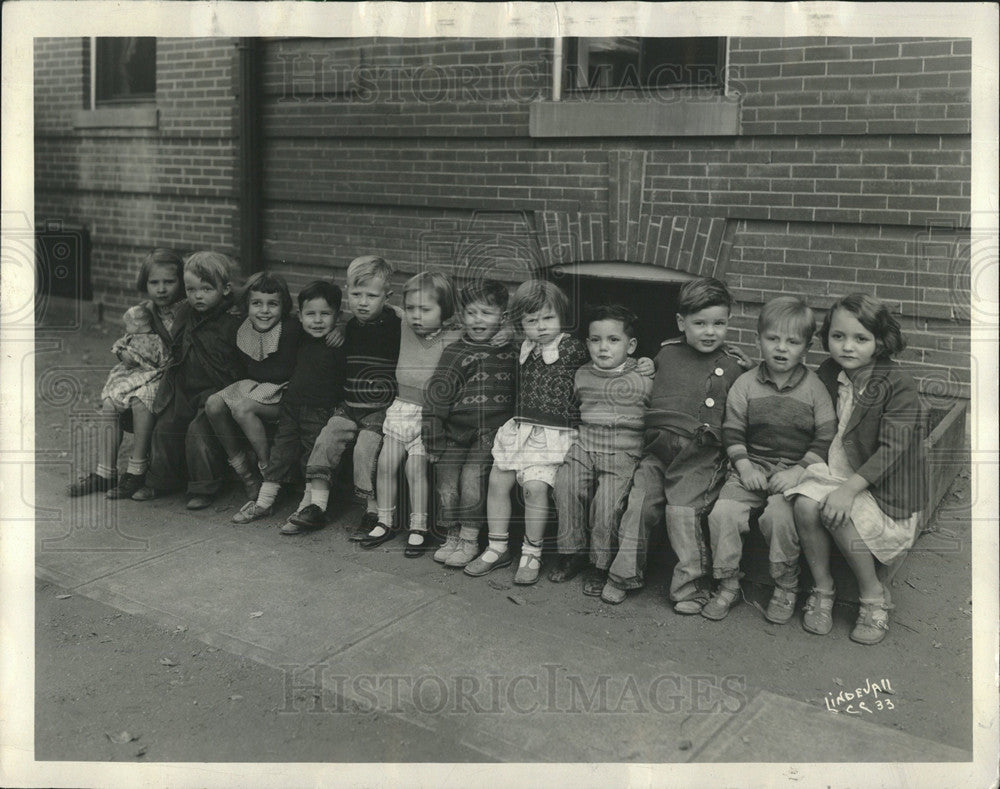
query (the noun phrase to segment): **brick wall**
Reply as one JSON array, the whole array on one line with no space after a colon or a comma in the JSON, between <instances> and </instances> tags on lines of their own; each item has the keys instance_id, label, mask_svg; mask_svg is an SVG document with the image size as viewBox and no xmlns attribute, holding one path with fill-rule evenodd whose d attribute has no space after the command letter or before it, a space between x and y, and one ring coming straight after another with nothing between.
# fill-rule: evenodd
<instances>
[{"instance_id":1,"label":"brick wall","mask_svg":"<svg viewBox=\"0 0 1000 789\"><path fill-rule=\"evenodd\" d=\"M40 227L54 222L87 227L91 237L91 257L95 297L110 307L113 315L136 300L132 285L139 260L153 246L166 246L186 251L209 247L232 254L236 252L235 153L234 139L236 50L232 39L157 39L157 123L155 128L80 128L75 121L89 108L89 40L79 38L35 39L35 224Z\"/></svg>"},{"instance_id":2,"label":"brick wall","mask_svg":"<svg viewBox=\"0 0 1000 789\"><path fill-rule=\"evenodd\" d=\"M970 126L971 43L968 39L734 38L730 56L734 79L743 95L742 128L743 134L969 134Z\"/></svg>"},{"instance_id":3,"label":"brick wall","mask_svg":"<svg viewBox=\"0 0 1000 789\"><path fill-rule=\"evenodd\" d=\"M730 39L730 90L740 95L741 132L738 136L688 137L531 138L527 127L531 101L550 99L550 40L527 39L273 39L262 48L264 253L267 264L288 274L294 289L314 276L341 276L350 258L378 250L400 266L399 279L427 264L448 268L492 265L511 283L554 261L625 260L723 276L738 297L733 338L752 350L755 318L762 302L775 292L799 293L821 310L842 293L866 289L898 311L912 342L905 358L920 365L927 385L967 395L969 378L970 44L966 39ZM96 288L104 300L119 300L118 273L140 245L169 242L186 249L207 245L233 252L237 239L233 147L235 52L232 40L164 39L158 40L158 130L130 137L65 130L67 111L85 92L72 63L84 55L80 40L39 41L36 60L39 214L73 216L98 229Z\"/></svg>"}]
</instances>

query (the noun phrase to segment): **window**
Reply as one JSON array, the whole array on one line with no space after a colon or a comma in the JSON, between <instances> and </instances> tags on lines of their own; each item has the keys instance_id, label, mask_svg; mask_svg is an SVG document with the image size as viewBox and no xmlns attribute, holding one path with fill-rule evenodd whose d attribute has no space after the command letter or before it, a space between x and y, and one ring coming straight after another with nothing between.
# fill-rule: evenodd
<instances>
[{"instance_id":1,"label":"window","mask_svg":"<svg viewBox=\"0 0 1000 789\"><path fill-rule=\"evenodd\" d=\"M115 38L97 38L93 40L92 53L93 57L92 76L94 92L92 106L106 106L149 102L155 100L156 84L156 37L119 37Z\"/></svg>"},{"instance_id":2,"label":"window","mask_svg":"<svg viewBox=\"0 0 1000 789\"><path fill-rule=\"evenodd\" d=\"M529 114L529 135L536 138L551 137L726 136L740 134L740 97L729 92L726 82L727 60L727 38L716 37L660 38L638 37L578 37L554 39L551 101L533 101Z\"/></svg>"},{"instance_id":3,"label":"window","mask_svg":"<svg viewBox=\"0 0 1000 789\"><path fill-rule=\"evenodd\" d=\"M567 38L565 60L566 88L570 91L605 91L694 87L722 87L725 64L725 39L716 37L656 38L627 37L585 38Z\"/></svg>"}]
</instances>

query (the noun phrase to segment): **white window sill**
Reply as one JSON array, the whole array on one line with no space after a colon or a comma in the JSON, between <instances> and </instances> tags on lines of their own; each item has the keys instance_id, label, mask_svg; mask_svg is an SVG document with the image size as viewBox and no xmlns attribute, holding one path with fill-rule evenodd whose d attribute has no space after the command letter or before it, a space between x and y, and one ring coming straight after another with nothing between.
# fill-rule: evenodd
<instances>
[{"instance_id":1,"label":"white window sill","mask_svg":"<svg viewBox=\"0 0 1000 789\"><path fill-rule=\"evenodd\" d=\"M158 128L158 109L154 106L144 106L142 107L112 108L99 108L91 110L79 110L74 113L73 127L79 129L121 128Z\"/></svg>"},{"instance_id":2,"label":"white window sill","mask_svg":"<svg viewBox=\"0 0 1000 789\"><path fill-rule=\"evenodd\" d=\"M556 102L535 102L530 106L529 133L531 137L618 137L641 136L715 136L738 135L740 131L740 106L738 97L710 96L702 94L688 97L671 96L669 100L635 100L609 101L572 99Z\"/></svg>"}]
</instances>

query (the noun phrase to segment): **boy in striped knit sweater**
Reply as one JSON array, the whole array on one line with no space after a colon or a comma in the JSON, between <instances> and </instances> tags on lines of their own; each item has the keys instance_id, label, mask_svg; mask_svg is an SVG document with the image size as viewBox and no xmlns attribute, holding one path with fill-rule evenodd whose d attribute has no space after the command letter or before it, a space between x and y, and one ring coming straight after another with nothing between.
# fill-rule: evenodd
<instances>
[{"instance_id":1,"label":"boy in striped knit sweater","mask_svg":"<svg viewBox=\"0 0 1000 789\"><path fill-rule=\"evenodd\" d=\"M427 385L423 414L422 437L428 456L435 464L436 490L439 502L439 524L447 533L446 543L433 554L433 560L451 567L464 567L478 555L478 535L485 518L486 485L492 465L492 447L497 429L509 419L514 410L517 351L512 342L512 331L505 321L509 296L506 286L499 282L485 279L467 285L461 292L463 337L444 350L437 368Z\"/></svg>"},{"instance_id":2,"label":"boy in striped knit sweater","mask_svg":"<svg viewBox=\"0 0 1000 789\"><path fill-rule=\"evenodd\" d=\"M619 603L625 598L625 591L607 583L607 571L616 555L620 543L618 529L636 467L641 460L645 411L652 386L652 377L639 372L636 360L631 357L637 346L638 317L624 307L614 305L594 307L589 317L586 342L592 361L576 370L574 392L579 403L581 419L578 436L555 477L554 494L559 520L558 545L560 556L556 567L549 576L550 581L558 583L570 580L587 564L587 538L589 533L591 568L584 579L584 594L602 597L606 602Z\"/></svg>"},{"instance_id":3,"label":"boy in striped knit sweater","mask_svg":"<svg viewBox=\"0 0 1000 789\"><path fill-rule=\"evenodd\" d=\"M700 613L708 619L722 620L739 597L739 566L742 550L742 535L748 531L750 510L765 507L758 524L769 546L770 571L776 587L764 616L770 621L781 625L792 617L797 593L800 546L794 522L792 504L783 494L796 485L809 465L824 462L836 429L836 416L828 391L818 377L801 363L817 327L811 309L797 297L779 296L764 304L758 320L758 338L763 364L739 377L729 390L721 438L733 467L708 518L715 577L719 586Z\"/></svg>"}]
</instances>

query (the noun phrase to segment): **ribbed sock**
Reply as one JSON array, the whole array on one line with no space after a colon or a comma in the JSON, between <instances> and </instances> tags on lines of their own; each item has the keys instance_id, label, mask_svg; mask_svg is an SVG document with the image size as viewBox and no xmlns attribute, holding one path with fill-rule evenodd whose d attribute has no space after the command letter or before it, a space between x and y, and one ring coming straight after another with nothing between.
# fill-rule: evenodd
<instances>
[{"instance_id":1,"label":"ribbed sock","mask_svg":"<svg viewBox=\"0 0 1000 789\"><path fill-rule=\"evenodd\" d=\"M130 458L127 465L127 473L135 476L139 476L146 473L149 466L149 462L148 458L138 459Z\"/></svg>"},{"instance_id":2,"label":"ribbed sock","mask_svg":"<svg viewBox=\"0 0 1000 789\"><path fill-rule=\"evenodd\" d=\"M115 475L114 470L112 467L101 464L97 464L96 470L96 474L100 477L108 480L113 479Z\"/></svg>"},{"instance_id":3,"label":"ribbed sock","mask_svg":"<svg viewBox=\"0 0 1000 789\"><path fill-rule=\"evenodd\" d=\"M488 548L499 554L502 553L508 549L508 540L506 536L498 538L491 535L488 536Z\"/></svg>"},{"instance_id":4,"label":"ribbed sock","mask_svg":"<svg viewBox=\"0 0 1000 789\"><path fill-rule=\"evenodd\" d=\"M274 482L269 482L265 481L261 485L257 500L258 507L265 508L271 507L275 501L280 488L280 483Z\"/></svg>"},{"instance_id":5,"label":"ribbed sock","mask_svg":"<svg viewBox=\"0 0 1000 789\"><path fill-rule=\"evenodd\" d=\"M227 458L229 464L240 477L245 476L250 471L248 458L245 452L236 456Z\"/></svg>"},{"instance_id":6,"label":"ribbed sock","mask_svg":"<svg viewBox=\"0 0 1000 789\"><path fill-rule=\"evenodd\" d=\"M320 510L325 511L327 507L329 499L329 490L311 490L311 504L318 506Z\"/></svg>"},{"instance_id":7,"label":"ribbed sock","mask_svg":"<svg viewBox=\"0 0 1000 789\"><path fill-rule=\"evenodd\" d=\"M526 537L525 538L522 547L522 555L541 557L542 549L541 544L535 544Z\"/></svg>"},{"instance_id":8,"label":"ribbed sock","mask_svg":"<svg viewBox=\"0 0 1000 789\"><path fill-rule=\"evenodd\" d=\"M386 526L390 527L394 524L396 507L389 507L385 508L379 507L377 509L378 521Z\"/></svg>"}]
</instances>

